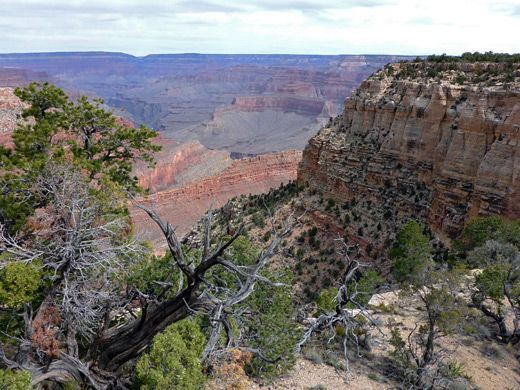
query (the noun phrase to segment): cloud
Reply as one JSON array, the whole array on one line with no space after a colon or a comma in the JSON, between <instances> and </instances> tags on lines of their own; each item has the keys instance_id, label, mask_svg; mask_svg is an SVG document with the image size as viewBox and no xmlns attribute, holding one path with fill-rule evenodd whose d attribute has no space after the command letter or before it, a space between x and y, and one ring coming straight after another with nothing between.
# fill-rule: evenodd
<instances>
[{"instance_id":1,"label":"cloud","mask_svg":"<svg viewBox=\"0 0 520 390\"><path fill-rule=\"evenodd\" d=\"M508 12L509 10L509 15L516 17L520 17L520 5L515 5L517 6L513 6L509 7Z\"/></svg>"},{"instance_id":2,"label":"cloud","mask_svg":"<svg viewBox=\"0 0 520 390\"><path fill-rule=\"evenodd\" d=\"M465 51L518 51L517 39L520 34L520 7L517 0L473 0L470 7L464 0L437 0L433 2L420 2L409 0L254 0L240 2L233 0L88 0L4 0L0 17L0 34L4 39L0 50L7 52L86 50L121 51L138 55L171 52L241 53L376 54L423 54L438 53L459 54Z\"/></svg>"},{"instance_id":3,"label":"cloud","mask_svg":"<svg viewBox=\"0 0 520 390\"><path fill-rule=\"evenodd\" d=\"M321 11L327 9L349 9L359 7L370 8L384 5L390 2L387 0L357 0L343 1L339 0L309 1L287 1L266 0L254 1L254 3L258 8L263 9L282 11L283 10L296 10L305 11L312 10Z\"/></svg>"},{"instance_id":4,"label":"cloud","mask_svg":"<svg viewBox=\"0 0 520 390\"><path fill-rule=\"evenodd\" d=\"M186 1L181 1L176 4L176 9L180 12L192 13L197 12L225 12L227 13L244 12L246 8L233 5L222 4L222 2L215 2L199 0L188 0Z\"/></svg>"}]
</instances>

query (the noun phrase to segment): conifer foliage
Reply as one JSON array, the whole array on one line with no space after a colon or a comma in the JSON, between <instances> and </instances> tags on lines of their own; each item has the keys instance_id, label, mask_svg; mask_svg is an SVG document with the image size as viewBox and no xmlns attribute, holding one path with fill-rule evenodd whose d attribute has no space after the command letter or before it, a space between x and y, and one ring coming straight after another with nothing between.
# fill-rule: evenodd
<instances>
[{"instance_id":1,"label":"conifer foliage","mask_svg":"<svg viewBox=\"0 0 520 390\"><path fill-rule=\"evenodd\" d=\"M143 388L200 388L205 380L200 364L211 365L231 350L261 356L268 362L292 363L296 332L292 333L288 343L283 342L292 317L292 302L283 291L283 282L270 280L266 265L292 227L291 216L284 222L272 217L272 234L267 249L259 251L241 237L242 227L232 237L214 237L211 209L199 237L179 239L174 229L159 216L154 204L149 209L138 202L133 195L143 192L131 173L133 161L141 160L153 165L152 153L160 149L151 142L156 133L143 126L137 129L123 126L102 107L104 101L81 98L73 104L63 91L51 85L34 83L15 92L26 105L22 115L25 120L13 133L13 148L0 148L0 387L7 383L49 387L80 386L96 389L130 389L134 378L127 374L121 377L121 367L134 365L143 352L136 369L136 383ZM165 257L151 257L149 245L135 241L127 205L129 196L162 231L169 250ZM274 309L263 306L254 295L259 280L276 293ZM240 364L250 363L265 371L263 363L249 357ZM262 313L254 319L255 304Z\"/></svg>"}]
</instances>

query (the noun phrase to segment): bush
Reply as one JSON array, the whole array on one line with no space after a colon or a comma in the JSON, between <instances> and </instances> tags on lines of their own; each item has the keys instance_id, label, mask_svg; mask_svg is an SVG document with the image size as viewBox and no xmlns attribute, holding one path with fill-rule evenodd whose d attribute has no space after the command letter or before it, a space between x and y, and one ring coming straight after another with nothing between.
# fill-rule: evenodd
<instances>
[{"instance_id":1,"label":"bush","mask_svg":"<svg viewBox=\"0 0 520 390\"><path fill-rule=\"evenodd\" d=\"M205 343L205 339L198 324L186 319L168 326L164 332L155 337L150 351L142 356L136 366L136 373L135 388L143 390L149 390L163 388L173 390L186 390L203 388L206 379L201 370L200 358L202 355Z\"/></svg>"},{"instance_id":2,"label":"bush","mask_svg":"<svg viewBox=\"0 0 520 390\"><path fill-rule=\"evenodd\" d=\"M252 314L250 319L246 320L248 344L250 348L261 351L262 356L276 363L272 364L255 355L252 356L251 361L244 367L249 374L267 379L278 376L293 367L296 361L295 352L296 344L302 336L302 331L298 329L293 319L294 313L294 304L289 286L294 282L288 271L273 280L278 283L283 283L285 287L274 287L264 283L257 284L257 288L247 301Z\"/></svg>"},{"instance_id":3,"label":"bush","mask_svg":"<svg viewBox=\"0 0 520 390\"><path fill-rule=\"evenodd\" d=\"M304 358L316 364L320 364L323 363L323 358L320 352L319 352L315 349L311 349L304 354Z\"/></svg>"},{"instance_id":4,"label":"bush","mask_svg":"<svg viewBox=\"0 0 520 390\"><path fill-rule=\"evenodd\" d=\"M257 227L264 228L266 225L264 218L260 215L256 213L252 215L252 221Z\"/></svg>"},{"instance_id":5,"label":"bush","mask_svg":"<svg viewBox=\"0 0 520 390\"><path fill-rule=\"evenodd\" d=\"M250 352L244 351L235 348L230 350L229 351L224 362L214 368L212 375L212 380L209 384L209 390L229 389L238 390L245 390L250 384L244 369L245 364L249 363L252 355Z\"/></svg>"},{"instance_id":6,"label":"bush","mask_svg":"<svg viewBox=\"0 0 520 390\"><path fill-rule=\"evenodd\" d=\"M32 376L28 371L14 371L8 368L9 369L1 370L0 368L0 389L13 390L31 390L32 388L31 384Z\"/></svg>"},{"instance_id":7,"label":"bush","mask_svg":"<svg viewBox=\"0 0 520 390\"><path fill-rule=\"evenodd\" d=\"M415 270L420 268L432 255L432 251L429 245L429 236L424 231L424 227L416 221L410 221L397 235L394 243L388 254L390 259L397 259L390 270L398 282L410 281L411 276Z\"/></svg>"}]
</instances>

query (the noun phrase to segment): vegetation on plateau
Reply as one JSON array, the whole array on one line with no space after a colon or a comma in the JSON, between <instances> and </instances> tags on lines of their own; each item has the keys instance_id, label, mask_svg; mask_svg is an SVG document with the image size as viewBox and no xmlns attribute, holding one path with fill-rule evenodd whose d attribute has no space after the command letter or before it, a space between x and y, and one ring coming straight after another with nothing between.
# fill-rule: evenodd
<instances>
[{"instance_id":1,"label":"vegetation on plateau","mask_svg":"<svg viewBox=\"0 0 520 390\"><path fill-rule=\"evenodd\" d=\"M412 62L404 60L396 64L387 64L383 71L377 72L373 75L381 80L389 76L396 80L427 81L450 81L456 85L462 85L510 89L514 83L520 80L520 54L511 54L487 52L483 53L476 52L472 53L467 52L460 56L436 55L431 55L425 58L418 57Z\"/></svg>"}]
</instances>

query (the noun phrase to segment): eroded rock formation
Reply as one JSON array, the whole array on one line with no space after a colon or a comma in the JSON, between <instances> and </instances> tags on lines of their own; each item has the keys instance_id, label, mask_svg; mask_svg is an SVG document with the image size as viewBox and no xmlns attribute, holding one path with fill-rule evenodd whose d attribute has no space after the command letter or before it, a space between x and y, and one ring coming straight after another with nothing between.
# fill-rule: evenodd
<instances>
[{"instance_id":1,"label":"eroded rock formation","mask_svg":"<svg viewBox=\"0 0 520 390\"><path fill-rule=\"evenodd\" d=\"M146 164L139 162L134 167L134 173L139 179L139 184L143 187L149 189L151 194L161 191L178 187L187 182L199 180L205 177L214 175L231 165L233 161L230 157L230 152L210 150L201 145L198 141L193 141L184 143L178 142L164 138L160 134L154 139L154 143L162 146L162 150L154 155L156 166L153 168L148 168Z\"/></svg>"},{"instance_id":2,"label":"eroded rock formation","mask_svg":"<svg viewBox=\"0 0 520 390\"><path fill-rule=\"evenodd\" d=\"M331 123L310 141L304 152L298 173L298 182L320 190L328 196L349 201L354 196L371 200L372 219L381 218L385 211L395 208L400 216L418 218L426 221L439 238L447 243L460 234L467 220L477 217L497 215L514 219L520 217L520 84L514 81L506 86L500 80L491 78L485 84L478 82L482 69L493 70L494 64L462 64L436 69L439 73L432 77L427 76L428 64L417 64L395 64L369 78L346 100L343 115ZM518 65L514 65L512 71L518 70Z\"/></svg>"},{"instance_id":3,"label":"eroded rock formation","mask_svg":"<svg viewBox=\"0 0 520 390\"><path fill-rule=\"evenodd\" d=\"M202 217L212 204L214 208L223 206L230 198L242 194L258 194L280 186L279 185L296 179L296 170L301 157L301 151L286 151L236 160L228 167L217 174L203 179L187 183L183 187L167 191L163 191L152 196L156 203L159 214L171 223L173 227L177 228L179 235L186 233L190 227ZM132 211L132 215L138 236L151 240L156 248L160 248L162 244L157 242L163 236L142 211L134 207ZM143 200L144 205L150 205L150 200Z\"/></svg>"}]
</instances>

